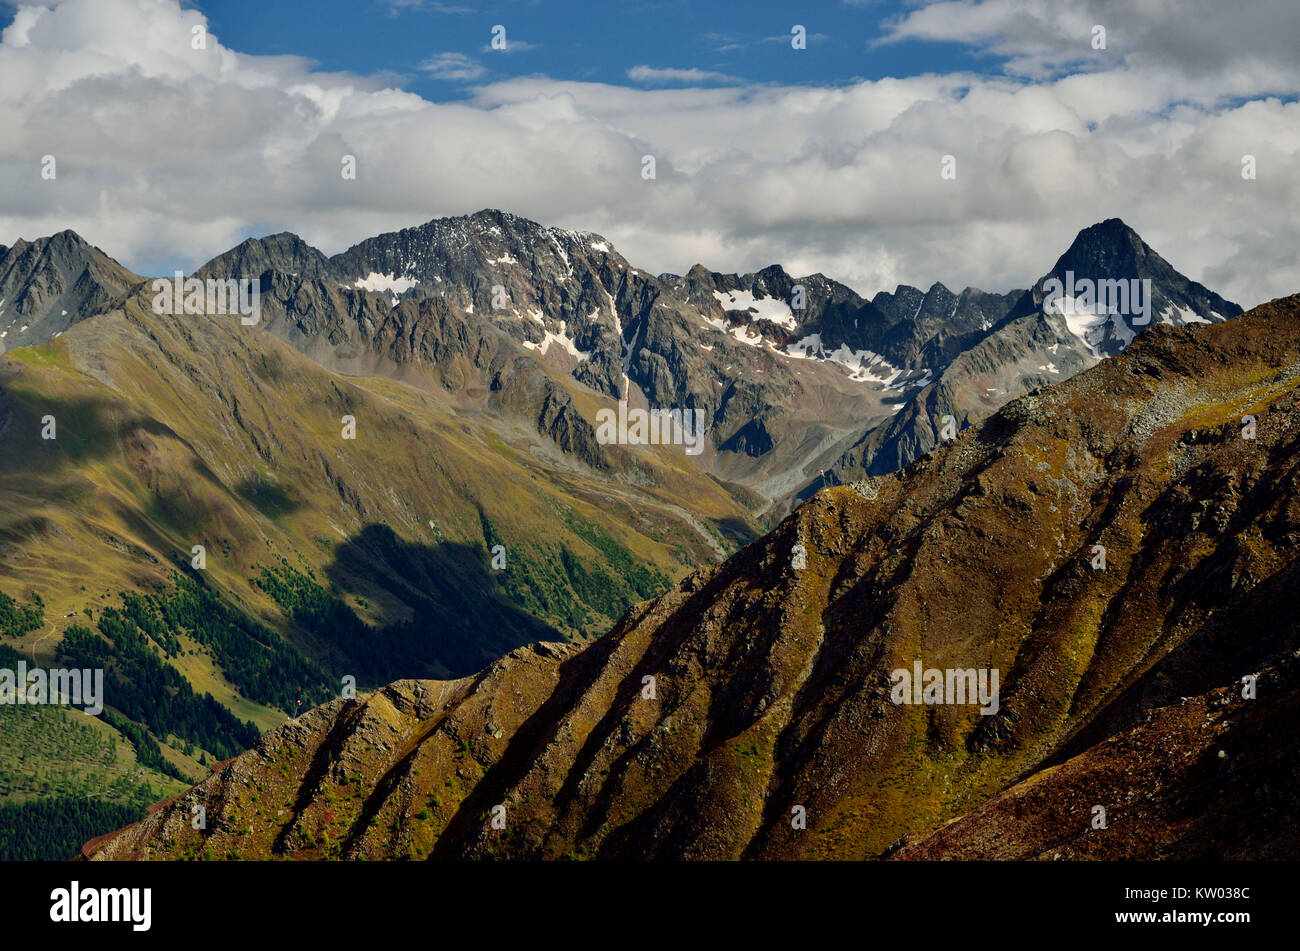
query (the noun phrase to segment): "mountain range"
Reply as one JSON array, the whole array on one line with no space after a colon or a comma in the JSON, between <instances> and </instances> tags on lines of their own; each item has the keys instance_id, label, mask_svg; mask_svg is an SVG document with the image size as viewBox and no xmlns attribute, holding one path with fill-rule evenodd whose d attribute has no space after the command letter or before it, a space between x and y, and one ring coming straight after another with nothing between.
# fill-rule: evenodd
<instances>
[{"instance_id":1,"label":"mountain range","mask_svg":"<svg viewBox=\"0 0 1300 951\"><path fill-rule=\"evenodd\" d=\"M665 858L1104 859L1290 857L1298 846L1295 721L1300 708L1300 622L1294 610L1300 539L1300 295L1264 305L1233 321L1205 326L1154 325L1119 354L1061 382L1019 397L900 472L822 490L764 537L628 612L608 635L587 646L539 643L513 651L473 676L453 681L401 680L360 699L336 699L286 724L139 823L86 847L90 858ZM1000 699L991 710L966 704L901 703L891 673L916 666L1000 671ZM196 806L206 809L207 828L192 828Z\"/></svg>"},{"instance_id":2,"label":"mountain range","mask_svg":"<svg viewBox=\"0 0 1300 951\"><path fill-rule=\"evenodd\" d=\"M472 398L486 390L489 410L524 409L538 433L591 466L604 462L591 422L575 410L567 389L639 405L704 410L710 447L694 464L717 479L759 493L758 509L776 518L818 484L899 469L935 445L944 415L968 426L1017 394L1067 376L1121 350L1140 328L1132 313L1066 318L1045 305L1043 287L1051 279L1151 281L1151 322L1219 321L1240 313L1240 308L1179 274L1118 218L1086 228L1034 288L993 295L972 287L955 294L939 283L925 292L904 285L868 300L822 274L795 278L776 265L751 274L720 274L696 265L683 276L650 274L634 267L597 234L545 227L502 211L485 211L370 238L331 258L289 233L246 241L196 270L197 277L260 279L265 328L334 373L383 375ZM7 347L49 340L139 280L71 232L0 254L1 289L21 327ZM521 373L501 373L501 350L530 352L543 367L512 362ZM55 302L86 303L53 320Z\"/></svg>"},{"instance_id":3,"label":"mountain range","mask_svg":"<svg viewBox=\"0 0 1300 951\"><path fill-rule=\"evenodd\" d=\"M0 655L103 665L123 700L93 724L31 709L6 727L18 740L0 758L0 799L19 801L130 780L155 799L206 776L210 764L337 692L344 677L366 689L409 678L456 684L508 656L600 650L646 609L760 537L820 489L882 478L938 449L946 416L956 431L978 428L1005 403L1093 367L1147 335L1133 313L1068 314L1047 292L1052 279L1149 281L1152 328L1223 322L1241 309L1180 275L1119 220L1089 227L1032 289L997 293L902 286L869 300L824 275L792 276L777 265L742 276L693 267L680 276L638 270L599 235L547 227L501 211L486 211L377 236L330 257L290 233L248 240L197 269L199 279L257 279L261 312L253 326L231 316L158 314L152 284L70 232L0 249ZM594 419L615 404L702 411L708 436L698 457L671 445L604 445ZM167 713L147 700L163 683L176 699ZM71 751L49 754L53 736L75 736Z\"/></svg>"}]
</instances>

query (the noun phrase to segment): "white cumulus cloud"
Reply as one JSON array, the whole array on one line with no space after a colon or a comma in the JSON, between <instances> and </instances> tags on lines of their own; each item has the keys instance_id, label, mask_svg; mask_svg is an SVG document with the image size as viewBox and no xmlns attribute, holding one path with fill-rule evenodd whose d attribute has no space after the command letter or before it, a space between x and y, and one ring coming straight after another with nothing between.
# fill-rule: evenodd
<instances>
[{"instance_id":1,"label":"white cumulus cloud","mask_svg":"<svg viewBox=\"0 0 1300 951\"><path fill-rule=\"evenodd\" d=\"M715 269L752 270L776 262L799 274L820 271L869 294L901 282L1003 290L1025 285L1046 271L1082 226L1121 216L1182 272L1246 306L1300 289L1300 176L1300 69L1279 38L1297 36L1300 8L1264 3L1244 16L1263 51L1211 3L1187 5L1200 14L1163 36L1154 27L1164 3L1074 5L1082 14L1056 15L1047 0L992 0L922 5L886 28L886 37L974 42L1020 64L1004 74L923 75L821 86L762 84L661 88L524 78L478 86L467 100L433 102L380 78L322 71L298 56L247 56L216 35L195 51L190 39L205 17L170 0L66 0L21 8L0 39L0 244L73 228L129 266L158 271L199 263L250 236L291 229L330 254L374 233L495 206L551 224L602 232L642 269L681 272L697 261ZM1077 69L1049 68L1055 50L1109 10L1120 28L1107 28L1111 57ZM474 58L443 52L425 62L428 73L467 82L486 76ZM41 180L45 155L57 157L57 180ZM643 156L656 156L657 179L641 178ZM356 181L339 174L346 155L356 158ZM941 161L954 157L957 180L941 178ZM1240 175L1245 155L1255 157L1257 179ZM1123 20L1128 5L1143 14Z\"/></svg>"}]
</instances>

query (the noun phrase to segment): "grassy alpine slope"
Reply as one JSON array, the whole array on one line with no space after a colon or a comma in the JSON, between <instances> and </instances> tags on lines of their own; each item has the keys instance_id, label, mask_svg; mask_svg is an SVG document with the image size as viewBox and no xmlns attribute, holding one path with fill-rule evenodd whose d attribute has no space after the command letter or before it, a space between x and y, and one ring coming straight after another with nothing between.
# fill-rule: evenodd
<instances>
[{"instance_id":1,"label":"grassy alpine slope","mask_svg":"<svg viewBox=\"0 0 1300 951\"><path fill-rule=\"evenodd\" d=\"M515 426L435 388L332 374L268 334L228 317L156 317L143 288L114 309L80 322L52 341L0 357L0 586L6 644L32 664L103 663L111 673L103 729L116 736L120 755L134 747L155 793L206 776L209 763L244 749L261 731L338 692L347 674L364 686L403 676L451 677L468 674L516 646L540 639L588 639L607 629L629 605L663 590L673 578L726 552L729 534L754 524L747 511L715 481L695 471L667 447L631 453L630 477L598 475ZM150 722L145 686L193 697L176 723ZM51 792L44 766L0 776L14 800ZM54 748L36 740L12 751L31 765L54 755ZM494 569L490 548L504 546L505 568ZM344 416L355 418L355 439L343 439ZM192 568L195 545L204 548L204 570ZM95 791L89 779L67 788ZM41 438L52 417L55 439Z\"/></svg>"}]
</instances>

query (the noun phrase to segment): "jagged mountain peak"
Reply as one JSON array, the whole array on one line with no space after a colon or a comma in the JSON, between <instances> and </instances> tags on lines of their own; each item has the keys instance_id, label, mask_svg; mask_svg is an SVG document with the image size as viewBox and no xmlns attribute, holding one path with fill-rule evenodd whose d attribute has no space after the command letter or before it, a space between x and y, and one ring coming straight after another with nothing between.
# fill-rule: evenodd
<instances>
[{"instance_id":1,"label":"jagged mountain peak","mask_svg":"<svg viewBox=\"0 0 1300 951\"><path fill-rule=\"evenodd\" d=\"M496 209L485 209L470 215L439 218L414 226L369 238L330 259L335 269L343 278L362 279L373 273L421 283L427 291L446 292L444 285L450 276L466 276L466 270L515 265L530 269L542 278L559 283L574 277L576 264L595 269L609 261L618 269L628 269L627 263L601 235L548 227L526 218Z\"/></svg>"},{"instance_id":2,"label":"jagged mountain peak","mask_svg":"<svg viewBox=\"0 0 1300 951\"><path fill-rule=\"evenodd\" d=\"M1097 240L1110 242L1127 241L1136 244L1145 244L1138 232L1119 217L1112 217L1097 222L1081 229L1076 235L1075 243Z\"/></svg>"},{"instance_id":3,"label":"jagged mountain peak","mask_svg":"<svg viewBox=\"0 0 1300 951\"><path fill-rule=\"evenodd\" d=\"M1241 314L1241 308L1180 273L1120 218L1110 218L1083 229L1051 268L1022 298L1008 315L1007 321L1042 312L1055 322L1061 322L1069 338L1077 339L1093 357L1112 356L1126 347L1138 332L1154 323L1183 324L1221 321Z\"/></svg>"},{"instance_id":4,"label":"jagged mountain peak","mask_svg":"<svg viewBox=\"0 0 1300 951\"><path fill-rule=\"evenodd\" d=\"M118 298L141 279L69 228L31 242L19 237L11 247L0 249L0 351L42 342L58 335L77 322L95 314Z\"/></svg>"},{"instance_id":5,"label":"jagged mountain peak","mask_svg":"<svg viewBox=\"0 0 1300 951\"><path fill-rule=\"evenodd\" d=\"M14 245L7 250L14 251L24 251L33 247L39 253L56 254L88 255L93 253L104 254L104 252L87 241L74 229L64 229L55 233L28 241L20 237L16 239Z\"/></svg>"},{"instance_id":6,"label":"jagged mountain peak","mask_svg":"<svg viewBox=\"0 0 1300 951\"><path fill-rule=\"evenodd\" d=\"M507 211L490 208L466 215L435 218L421 224L381 234L370 241L397 236L419 236L444 241L450 235L476 236L476 240L521 245L553 238L562 238L591 245L603 245L606 251L611 250L610 241L595 232L572 230L547 226L536 221Z\"/></svg>"},{"instance_id":7,"label":"jagged mountain peak","mask_svg":"<svg viewBox=\"0 0 1300 951\"><path fill-rule=\"evenodd\" d=\"M783 266L779 264L773 263L762 268L755 272L756 276L765 279L784 279L788 280L792 277ZM802 280L810 280L819 278L824 279L821 275L809 275Z\"/></svg>"},{"instance_id":8,"label":"jagged mountain peak","mask_svg":"<svg viewBox=\"0 0 1300 951\"><path fill-rule=\"evenodd\" d=\"M50 236L49 240L54 244L67 247L94 247L80 235L80 233L72 229L64 229Z\"/></svg>"},{"instance_id":9,"label":"jagged mountain peak","mask_svg":"<svg viewBox=\"0 0 1300 951\"><path fill-rule=\"evenodd\" d=\"M1053 267L1053 273L1061 273L1068 269L1098 277L1118 278L1166 277L1177 272L1141 238L1137 232L1118 218L1110 218L1081 230Z\"/></svg>"},{"instance_id":10,"label":"jagged mountain peak","mask_svg":"<svg viewBox=\"0 0 1300 951\"><path fill-rule=\"evenodd\" d=\"M256 278L271 270L307 278L328 278L333 276L333 269L328 257L293 232L284 231L258 238L247 238L237 246L206 263L196 272L200 277L217 276L232 278Z\"/></svg>"},{"instance_id":11,"label":"jagged mountain peak","mask_svg":"<svg viewBox=\"0 0 1300 951\"><path fill-rule=\"evenodd\" d=\"M1081 267L1085 276L1096 278L1140 278L1188 280L1180 274L1131 227L1119 218L1109 218L1080 230L1046 276L1058 276L1067 269L1073 268L1078 274Z\"/></svg>"}]
</instances>

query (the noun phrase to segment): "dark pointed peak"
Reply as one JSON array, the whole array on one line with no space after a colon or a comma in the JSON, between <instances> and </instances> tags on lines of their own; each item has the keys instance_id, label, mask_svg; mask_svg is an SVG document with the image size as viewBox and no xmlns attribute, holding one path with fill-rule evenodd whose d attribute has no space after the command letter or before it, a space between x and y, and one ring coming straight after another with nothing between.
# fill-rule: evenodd
<instances>
[{"instance_id":1,"label":"dark pointed peak","mask_svg":"<svg viewBox=\"0 0 1300 951\"><path fill-rule=\"evenodd\" d=\"M1071 245L1071 250L1103 246L1115 247L1124 246L1149 248L1138 233L1119 218L1110 218L1087 227L1079 231Z\"/></svg>"},{"instance_id":2,"label":"dark pointed peak","mask_svg":"<svg viewBox=\"0 0 1300 951\"><path fill-rule=\"evenodd\" d=\"M1105 233L1130 234L1136 236L1136 232L1121 219L1117 217L1113 217L1104 220L1082 230L1086 231L1096 231Z\"/></svg>"},{"instance_id":3,"label":"dark pointed peak","mask_svg":"<svg viewBox=\"0 0 1300 951\"><path fill-rule=\"evenodd\" d=\"M1132 229L1119 218L1110 218L1081 230L1067 249L1058 259L1048 276L1060 276L1067 271L1073 271L1076 276L1092 278L1172 277L1181 280L1187 280L1176 273L1173 268Z\"/></svg>"}]
</instances>

